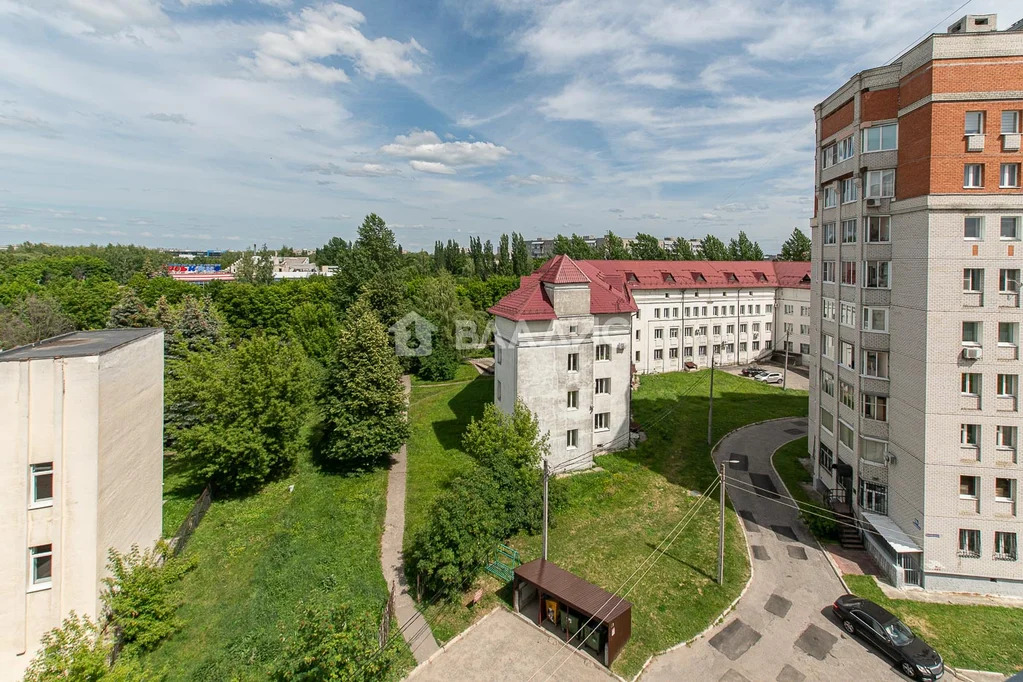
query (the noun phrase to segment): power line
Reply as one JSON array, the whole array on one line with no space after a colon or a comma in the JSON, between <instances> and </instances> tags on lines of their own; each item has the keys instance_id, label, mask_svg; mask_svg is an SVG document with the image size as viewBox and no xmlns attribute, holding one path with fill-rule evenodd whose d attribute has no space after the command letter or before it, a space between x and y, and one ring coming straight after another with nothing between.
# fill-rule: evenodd
<instances>
[{"instance_id":1,"label":"power line","mask_svg":"<svg viewBox=\"0 0 1023 682\"><path fill-rule=\"evenodd\" d=\"M943 19L938 22L922 35L900 50L883 64L888 65L898 57L903 54L909 49L925 38L933 33L934 29L938 27L951 17L971 3L974 0L967 0L960 5L960 6L953 10Z\"/></svg>"}]
</instances>

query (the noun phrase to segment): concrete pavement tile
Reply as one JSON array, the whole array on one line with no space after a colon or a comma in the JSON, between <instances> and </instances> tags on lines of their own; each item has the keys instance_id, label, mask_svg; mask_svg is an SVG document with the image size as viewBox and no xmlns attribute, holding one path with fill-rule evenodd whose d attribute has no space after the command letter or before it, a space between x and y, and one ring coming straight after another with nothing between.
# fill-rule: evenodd
<instances>
[{"instance_id":1,"label":"concrete pavement tile","mask_svg":"<svg viewBox=\"0 0 1023 682\"><path fill-rule=\"evenodd\" d=\"M733 661L740 657L761 639L761 634L739 619L735 619L726 627L710 639L709 643L729 659Z\"/></svg>"},{"instance_id":2,"label":"concrete pavement tile","mask_svg":"<svg viewBox=\"0 0 1023 682\"><path fill-rule=\"evenodd\" d=\"M792 605L791 601L777 594L772 594L764 606L765 610L772 614L782 618L786 616Z\"/></svg>"},{"instance_id":3,"label":"concrete pavement tile","mask_svg":"<svg viewBox=\"0 0 1023 682\"><path fill-rule=\"evenodd\" d=\"M755 559L763 561L769 561L770 557L765 547L758 545L751 545L752 552Z\"/></svg>"},{"instance_id":4,"label":"concrete pavement tile","mask_svg":"<svg viewBox=\"0 0 1023 682\"><path fill-rule=\"evenodd\" d=\"M726 673L719 678L719 682L750 682L750 680L740 673L730 668Z\"/></svg>"},{"instance_id":5,"label":"concrete pavement tile","mask_svg":"<svg viewBox=\"0 0 1023 682\"><path fill-rule=\"evenodd\" d=\"M783 525L772 525L771 528L774 532L779 540L783 542L791 540L792 541L797 541L798 539L793 528L791 526Z\"/></svg>"},{"instance_id":6,"label":"concrete pavement tile","mask_svg":"<svg viewBox=\"0 0 1023 682\"><path fill-rule=\"evenodd\" d=\"M786 664L776 678L777 682L802 682L806 679L805 675L790 665Z\"/></svg>"},{"instance_id":7,"label":"concrete pavement tile","mask_svg":"<svg viewBox=\"0 0 1023 682\"><path fill-rule=\"evenodd\" d=\"M791 545L787 545L787 551L790 558L798 560L807 560L807 554L805 548L799 546Z\"/></svg>"},{"instance_id":8,"label":"concrete pavement tile","mask_svg":"<svg viewBox=\"0 0 1023 682\"><path fill-rule=\"evenodd\" d=\"M803 632L795 643L795 646L811 656L819 660L825 660L838 638L813 624L810 624Z\"/></svg>"}]
</instances>

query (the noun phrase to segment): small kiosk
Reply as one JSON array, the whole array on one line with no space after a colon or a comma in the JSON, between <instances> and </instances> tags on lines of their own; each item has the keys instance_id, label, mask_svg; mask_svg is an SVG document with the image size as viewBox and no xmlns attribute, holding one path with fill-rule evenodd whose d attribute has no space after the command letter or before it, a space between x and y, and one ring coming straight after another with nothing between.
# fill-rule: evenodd
<instances>
[{"instance_id":1,"label":"small kiosk","mask_svg":"<svg viewBox=\"0 0 1023 682\"><path fill-rule=\"evenodd\" d=\"M631 603L588 582L548 561L537 559L514 569L513 604L515 610L533 619L538 625L571 641L574 646L588 652L608 667L618 656L631 635Z\"/></svg>"}]
</instances>

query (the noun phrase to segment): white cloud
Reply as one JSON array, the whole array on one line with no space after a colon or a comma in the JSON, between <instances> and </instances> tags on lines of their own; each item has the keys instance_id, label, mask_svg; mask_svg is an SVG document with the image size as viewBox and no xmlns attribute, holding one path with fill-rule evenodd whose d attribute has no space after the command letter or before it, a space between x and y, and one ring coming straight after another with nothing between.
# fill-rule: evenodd
<instances>
[{"instance_id":1,"label":"white cloud","mask_svg":"<svg viewBox=\"0 0 1023 682\"><path fill-rule=\"evenodd\" d=\"M456 173L455 169L443 163L417 160L412 160L408 163L412 169L421 172L436 174L452 175Z\"/></svg>"},{"instance_id":2,"label":"white cloud","mask_svg":"<svg viewBox=\"0 0 1023 682\"><path fill-rule=\"evenodd\" d=\"M258 47L251 58L243 59L254 71L264 76L275 79L306 77L325 83L349 82L349 75L345 70L321 61L334 57L342 57L351 61L360 73L370 79L380 76L401 77L421 73L421 67L416 61L417 56L427 52L413 37L405 43L386 37L368 39L357 27L365 22L365 15L350 7L336 2L318 6L305 8L290 17L290 29L285 33L270 30L258 38Z\"/></svg>"},{"instance_id":3,"label":"white cloud","mask_svg":"<svg viewBox=\"0 0 1023 682\"><path fill-rule=\"evenodd\" d=\"M520 186L529 185L558 184L565 184L575 182L575 179L567 176L550 176L535 174L525 175L527 176L511 175L504 180L511 184Z\"/></svg>"},{"instance_id":4,"label":"white cloud","mask_svg":"<svg viewBox=\"0 0 1023 682\"><path fill-rule=\"evenodd\" d=\"M366 163L358 166L344 167L332 162L318 163L304 166L303 171L317 173L323 175L341 175L349 177L379 177L400 175L402 170L392 167L379 164Z\"/></svg>"},{"instance_id":5,"label":"white cloud","mask_svg":"<svg viewBox=\"0 0 1023 682\"><path fill-rule=\"evenodd\" d=\"M158 113L151 113L146 115L146 118L156 121L176 124L181 125L194 126L194 122L182 114Z\"/></svg>"},{"instance_id":6,"label":"white cloud","mask_svg":"<svg viewBox=\"0 0 1023 682\"><path fill-rule=\"evenodd\" d=\"M433 131L414 131L406 135L397 135L393 143L382 146L380 150L383 154L449 167L478 166L496 164L511 154L507 148L490 142L442 141ZM417 170L424 170L413 163L409 164ZM449 172L433 170L428 172Z\"/></svg>"},{"instance_id":7,"label":"white cloud","mask_svg":"<svg viewBox=\"0 0 1023 682\"><path fill-rule=\"evenodd\" d=\"M161 6L159 0L36 0L32 2L17 2L30 10L47 18L51 24L57 24L67 32L78 33L115 34L134 27L147 26L163 26L168 23L168 19Z\"/></svg>"}]
</instances>

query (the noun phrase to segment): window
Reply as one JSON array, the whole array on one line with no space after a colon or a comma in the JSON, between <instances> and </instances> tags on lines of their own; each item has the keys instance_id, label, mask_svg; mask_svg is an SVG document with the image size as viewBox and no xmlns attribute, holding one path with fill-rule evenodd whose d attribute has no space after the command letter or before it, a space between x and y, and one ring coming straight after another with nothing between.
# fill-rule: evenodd
<instances>
[{"instance_id":1,"label":"window","mask_svg":"<svg viewBox=\"0 0 1023 682\"><path fill-rule=\"evenodd\" d=\"M37 507L48 506L52 505L53 493L53 467L52 462L31 465L31 507Z\"/></svg>"},{"instance_id":2,"label":"window","mask_svg":"<svg viewBox=\"0 0 1023 682\"><path fill-rule=\"evenodd\" d=\"M610 429L610 417L609 412L604 412L602 413L598 413L594 415L594 431L602 431Z\"/></svg>"},{"instance_id":3,"label":"window","mask_svg":"<svg viewBox=\"0 0 1023 682\"><path fill-rule=\"evenodd\" d=\"M889 198L895 196L895 169L882 170L868 171L867 176L866 196L869 198Z\"/></svg>"},{"instance_id":4,"label":"window","mask_svg":"<svg viewBox=\"0 0 1023 682\"><path fill-rule=\"evenodd\" d=\"M1000 237L1004 240L1018 240L1019 238L1020 217L1012 217L1002 216L1000 223Z\"/></svg>"},{"instance_id":5,"label":"window","mask_svg":"<svg viewBox=\"0 0 1023 682\"><path fill-rule=\"evenodd\" d=\"M962 373L961 378L961 395L978 396L981 394L982 382L982 375L978 373Z\"/></svg>"},{"instance_id":6,"label":"window","mask_svg":"<svg viewBox=\"0 0 1023 682\"><path fill-rule=\"evenodd\" d=\"M661 316L661 312L660 308L655 308L654 311L654 318L658 320Z\"/></svg>"},{"instance_id":7,"label":"window","mask_svg":"<svg viewBox=\"0 0 1023 682\"><path fill-rule=\"evenodd\" d=\"M864 261L864 277L865 275L864 287L869 288L890 288L890 261Z\"/></svg>"},{"instance_id":8,"label":"window","mask_svg":"<svg viewBox=\"0 0 1023 682\"><path fill-rule=\"evenodd\" d=\"M832 144L822 148L822 168L827 168L837 163L837 144Z\"/></svg>"},{"instance_id":9,"label":"window","mask_svg":"<svg viewBox=\"0 0 1023 682\"><path fill-rule=\"evenodd\" d=\"M964 188L983 188L983 164L966 164L964 167Z\"/></svg>"},{"instance_id":10,"label":"window","mask_svg":"<svg viewBox=\"0 0 1023 682\"><path fill-rule=\"evenodd\" d=\"M1019 291L1020 277L1020 269L1001 269L999 272L999 289L1000 293L1015 293Z\"/></svg>"},{"instance_id":11,"label":"window","mask_svg":"<svg viewBox=\"0 0 1023 682\"><path fill-rule=\"evenodd\" d=\"M578 390L572 390L567 393L567 409L578 409Z\"/></svg>"},{"instance_id":12,"label":"window","mask_svg":"<svg viewBox=\"0 0 1023 682\"><path fill-rule=\"evenodd\" d=\"M495 390L496 399L499 403L502 398L502 388L500 380L495 380Z\"/></svg>"},{"instance_id":13,"label":"window","mask_svg":"<svg viewBox=\"0 0 1023 682\"><path fill-rule=\"evenodd\" d=\"M569 333L573 335L578 333L578 325L570 325L569 329Z\"/></svg>"},{"instance_id":14,"label":"window","mask_svg":"<svg viewBox=\"0 0 1023 682\"><path fill-rule=\"evenodd\" d=\"M844 340L839 342L839 349L840 353L839 358L839 363L851 369L855 369L855 346L850 342Z\"/></svg>"},{"instance_id":15,"label":"window","mask_svg":"<svg viewBox=\"0 0 1023 682\"><path fill-rule=\"evenodd\" d=\"M669 359L677 359L678 355L678 347L674 347L669 349Z\"/></svg>"},{"instance_id":16,"label":"window","mask_svg":"<svg viewBox=\"0 0 1023 682\"><path fill-rule=\"evenodd\" d=\"M840 306L841 314L840 319L840 323L844 326L855 328L856 324L856 309L854 304L842 302Z\"/></svg>"},{"instance_id":17,"label":"window","mask_svg":"<svg viewBox=\"0 0 1023 682\"><path fill-rule=\"evenodd\" d=\"M829 447L821 443L819 446L819 460L821 468L829 470L833 467L833 453Z\"/></svg>"},{"instance_id":18,"label":"window","mask_svg":"<svg viewBox=\"0 0 1023 682\"><path fill-rule=\"evenodd\" d=\"M31 581L33 586L44 586L52 584L52 545L48 544L31 547L29 550L31 567Z\"/></svg>"},{"instance_id":19,"label":"window","mask_svg":"<svg viewBox=\"0 0 1023 682\"><path fill-rule=\"evenodd\" d=\"M1020 131L1020 111L1003 111L1001 114L1001 132L1003 135L1010 134L1018 134Z\"/></svg>"},{"instance_id":20,"label":"window","mask_svg":"<svg viewBox=\"0 0 1023 682\"><path fill-rule=\"evenodd\" d=\"M863 375L869 377L887 379L889 375L889 352L872 350L863 350Z\"/></svg>"},{"instance_id":21,"label":"window","mask_svg":"<svg viewBox=\"0 0 1023 682\"><path fill-rule=\"evenodd\" d=\"M759 322L756 322L752 323L752 330L754 334L759 333L760 328L760 324Z\"/></svg>"},{"instance_id":22,"label":"window","mask_svg":"<svg viewBox=\"0 0 1023 682\"><path fill-rule=\"evenodd\" d=\"M983 240L984 236L984 219L980 216L967 216L964 221L964 239L971 240Z\"/></svg>"},{"instance_id":23,"label":"window","mask_svg":"<svg viewBox=\"0 0 1023 682\"><path fill-rule=\"evenodd\" d=\"M1019 188L1020 164L1016 163L1002 163L1000 166L1000 181L999 186L1002 188Z\"/></svg>"},{"instance_id":24,"label":"window","mask_svg":"<svg viewBox=\"0 0 1023 682\"><path fill-rule=\"evenodd\" d=\"M707 355L707 346L705 345L700 345L698 349L699 353L698 354L702 357L706 357Z\"/></svg>"},{"instance_id":25,"label":"window","mask_svg":"<svg viewBox=\"0 0 1023 682\"><path fill-rule=\"evenodd\" d=\"M974 321L964 321L962 324L962 344L979 345L982 341L982 323Z\"/></svg>"},{"instance_id":26,"label":"window","mask_svg":"<svg viewBox=\"0 0 1023 682\"><path fill-rule=\"evenodd\" d=\"M1015 561L1017 558L1017 537L1015 532L1008 532L996 531L994 535L994 540L995 546L993 558L997 560L1008 560Z\"/></svg>"},{"instance_id":27,"label":"window","mask_svg":"<svg viewBox=\"0 0 1023 682\"><path fill-rule=\"evenodd\" d=\"M983 291L984 274L984 270L979 268L967 268L963 270L963 292L979 293Z\"/></svg>"},{"instance_id":28,"label":"window","mask_svg":"<svg viewBox=\"0 0 1023 682\"><path fill-rule=\"evenodd\" d=\"M888 333L888 317L889 309L880 307L864 307L862 319L863 321L862 327L864 331Z\"/></svg>"},{"instance_id":29,"label":"window","mask_svg":"<svg viewBox=\"0 0 1023 682\"><path fill-rule=\"evenodd\" d=\"M693 335L693 327L689 326L688 326L684 328L684 336L687 337L692 337Z\"/></svg>"},{"instance_id":30,"label":"window","mask_svg":"<svg viewBox=\"0 0 1023 682\"><path fill-rule=\"evenodd\" d=\"M810 314L810 307L808 306L801 306L800 309L800 316L803 317L808 317Z\"/></svg>"},{"instance_id":31,"label":"window","mask_svg":"<svg viewBox=\"0 0 1023 682\"><path fill-rule=\"evenodd\" d=\"M755 350L760 350L760 348L761 344L759 340L756 340L752 342L752 350L757 351Z\"/></svg>"},{"instance_id":32,"label":"window","mask_svg":"<svg viewBox=\"0 0 1023 682\"><path fill-rule=\"evenodd\" d=\"M663 314L664 318L668 318L669 316L669 309L670 308L667 307L663 308Z\"/></svg>"},{"instance_id":33,"label":"window","mask_svg":"<svg viewBox=\"0 0 1023 682\"><path fill-rule=\"evenodd\" d=\"M834 416L827 410L821 407L821 417L820 422L823 429L830 433L834 433Z\"/></svg>"},{"instance_id":34,"label":"window","mask_svg":"<svg viewBox=\"0 0 1023 682\"><path fill-rule=\"evenodd\" d=\"M810 333L810 327L809 325L801 324L800 327L800 332L799 330L800 335L806 335Z\"/></svg>"},{"instance_id":35,"label":"window","mask_svg":"<svg viewBox=\"0 0 1023 682\"><path fill-rule=\"evenodd\" d=\"M999 501L1013 501L1015 497L1015 479L1005 478L995 478L995 499Z\"/></svg>"},{"instance_id":36,"label":"window","mask_svg":"<svg viewBox=\"0 0 1023 682\"><path fill-rule=\"evenodd\" d=\"M735 328L734 324L730 324L726 326L726 334L734 334Z\"/></svg>"},{"instance_id":37,"label":"window","mask_svg":"<svg viewBox=\"0 0 1023 682\"><path fill-rule=\"evenodd\" d=\"M1000 322L998 325L998 341L999 345L1010 346L1016 346L1018 342L1018 334L1019 324L1014 322Z\"/></svg>"},{"instance_id":38,"label":"window","mask_svg":"<svg viewBox=\"0 0 1023 682\"><path fill-rule=\"evenodd\" d=\"M1000 397L1016 397L1018 393L1018 375L1014 374L998 374L996 383L997 389L997 395Z\"/></svg>"},{"instance_id":39,"label":"window","mask_svg":"<svg viewBox=\"0 0 1023 682\"><path fill-rule=\"evenodd\" d=\"M637 350L636 352L635 350L635 362L639 363L641 358L641 352Z\"/></svg>"},{"instance_id":40,"label":"window","mask_svg":"<svg viewBox=\"0 0 1023 682\"><path fill-rule=\"evenodd\" d=\"M826 394L833 397L835 394L835 382L834 375L821 369L821 390Z\"/></svg>"},{"instance_id":41,"label":"window","mask_svg":"<svg viewBox=\"0 0 1023 682\"><path fill-rule=\"evenodd\" d=\"M663 339L663 328L655 328L654 331L654 339Z\"/></svg>"},{"instance_id":42,"label":"window","mask_svg":"<svg viewBox=\"0 0 1023 682\"><path fill-rule=\"evenodd\" d=\"M685 347L684 348L684 356L689 358L693 357L693 347L691 346L687 346Z\"/></svg>"},{"instance_id":43,"label":"window","mask_svg":"<svg viewBox=\"0 0 1023 682\"><path fill-rule=\"evenodd\" d=\"M676 307L672 308L672 317L675 318L679 318L679 314L680 308Z\"/></svg>"},{"instance_id":44,"label":"window","mask_svg":"<svg viewBox=\"0 0 1023 682\"><path fill-rule=\"evenodd\" d=\"M1015 448L1017 441L1017 426L1000 425L996 427L996 446L1003 448Z\"/></svg>"},{"instance_id":45,"label":"window","mask_svg":"<svg viewBox=\"0 0 1023 682\"><path fill-rule=\"evenodd\" d=\"M794 313L794 306L792 305L785 305L784 308L784 314L789 315L795 314Z\"/></svg>"},{"instance_id":46,"label":"window","mask_svg":"<svg viewBox=\"0 0 1023 682\"><path fill-rule=\"evenodd\" d=\"M853 136L851 135L839 141L837 145L837 157L838 163L853 157L854 151Z\"/></svg>"},{"instance_id":47,"label":"window","mask_svg":"<svg viewBox=\"0 0 1023 682\"><path fill-rule=\"evenodd\" d=\"M835 261L830 261L826 260L822 262L822 282L834 283L836 280L836 265Z\"/></svg>"},{"instance_id":48,"label":"window","mask_svg":"<svg viewBox=\"0 0 1023 682\"><path fill-rule=\"evenodd\" d=\"M839 442L846 446L850 451L854 450L854 433L852 428L847 424L841 420L839 420Z\"/></svg>"},{"instance_id":49,"label":"window","mask_svg":"<svg viewBox=\"0 0 1023 682\"><path fill-rule=\"evenodd\" d=\"M854 217L853 219L843 220L841 224L842 232L842 243L856 243L857 221Z\"/></svg>"},{"instance_id":50,"label":"window","mask_svg":"<svg viewBox=\"0 0 1023 682\"><path fill-rule=\"evenodd\" d=\"M824 187L824 208L832 208L837 206L837 192L834 186L829 185L829 186Z\"/></svg>"},{"instance_id":51,"label":"window","mask_svg":"<svg viewBox=\"0 0 1023 682\"><path fill-rule=\"evenodd\" d=\"M853 386L844 380L839 380L839 388L840 400L842 404L851 409L855 410L855 394Z\"/></svg>"},{"instance_id":52,"label":"window","mask_svg":"<svg viewBox=\"0 0 1023 682\"><path fill-rule=\"evenodd\" d=\"M635 340L639 341L641 337L640 329L636 329L635 334Z\"/></svg>"},{"instance_id":53,"label":"window","mask_svg":"<svg viewBox=\"0 0 1023 682\"><path fill-rule=\"evenodd\" d=\"M897 124L886 124L888 125L873 126L862 131L861 146L861 152L864 153L880 151L893 150L897 149Z\"/></svg>"},{"instance_id":54,"label":"window","mask_svg":"<svg viewBox=\"0 0 1023 682\"><path fill-rule=\"evenodd\" d=\"M708 326L704 325L698 328L698 336L706 337L707 335L707 327Z\"/></svg>"},{"instance_id":55,"label":"window","mask_svg":"<svg viewBox=\"0 0 1023 682\"><path fill-rule=\"evenodd\" d=\"M610 378L600 378L595 380L595 394L610 394Z\"/></svg>"},{"instance_id":56,"label":"window","mask_svg":"<svg viewBox=\"0 0 1023 682\"><path fill-rule=\"evenodd\" d=\"M836 302L832 299L822 298L821 301L822 319L834 321L836 318Z\"/></svg>"},{"instance_id":57,"label":"window","mask_svg":"<svg viewBox=\"0 0 1023 682\"><path fill-rule=\"evenodd\" d=\"M979 477L968 475L960 475L960 497L964 498L977 499L979 488Z\"/></svg>"},{"instance_id":58,"label":"window","mask_svg":"<svg viewBox=\"0 0 1023 682\"><path fill-rule=\"evenodd\" d=\"M864 218L864 237L866 242L871 243L886 243L890 242L890 226L891 220L890 216L870 216Z\"/></svg>"},{"instance_id":59,"label":"window","mask_svg":"<svg viewBox=\"0 0 1023 682\"><path fill-rule=\"evenodd\" d=\"M844 285L856 285L856 277L858 265L855 261L842 261L842 278L841 283Z\"/></svg>"},{"instance_id":60,"label":"window","mask_svg":"<svg viewBox=\"0 0 1023 682\"><path fill-rule=\"evenodd\" d=\"M958 554L960 557L973 558L980 558L980 531L971 529L959 529L959 545Z\"/></svg>"},{"instance_id":61,"label":"window","mask_svg":"<svg viewBox=\"0 0 1023 682\"><path fill-rule=\"evenodd\" d=\"M967 111L965 115L965 134L967 135L984 134L984 112L980 111Z\"/></svg>"},{"instance_id":62,"label":"window","mask_svg":"<svg viewBox=\"0 0 1023 682\"><path fill-rule=\"evenodd\" d=\"M811 351L810 344L802 343L800 343L800 353L802 354L809 355Z\"/></svg>"},{"instance_id":63,"label":"window","mask_svg":"<svg viewBox=\"0 0 1023 682\"><path fill-rule=\"evenodd\" d=\"M842 203L848 203L858 201L858 195L855 180L851 178L841 181Z\"/></svg>"},{"instance_id":64,"label":"window","mask_svg":"<svg viewBox=\"0 0 1023 682\"><path fill-rule=\"evenodd\" d=\"M713 306L713 316L718 316L719 312L719 307L717 306Z\"/></svg>"},{"instance_id":65,"label":"window","mask_svg":"<svg viewBox=\"0 0 1023 682\"><path fill-rule=\"evenodd\" d=\"M679 335L679 328L675 327L669 329L669 337L675 339L677 339Z\"/></svg>"},{"instance_id":66,"label":"window","mask_svg":"<svg viewBox=\"0 0 1023 682\"><path fill-rule=\"evenodd\" d=\"M834 358L834 338L832 335L824 333L822 336L821 352L824 357L832 359Z\"/></svg>"},{"instance_id":67,"label":"window","mask_svg":"<svg viewBox=\"0 0 1023 682\"><path fill-rule=\"evenodd\" d=\"M866 419L869 419L883 422L887 422L887 397L885 396L864 394L862 407L863 415Z\"/></svg>"},{"instance_id":68,"label":"window","mask_svg":"<svg viewBox=\"0 0 1023 682\"><path fill-rule=\"evenodd\" d=\"M692 308L692 313L690 316L690 310L687 306L686 311L686 316L698 317L699 315L699 307L696 307Z\"/></svg>"},{"instance_id":69,"label":"window","mask_svg":"<svg viewBox=\"0 0 1023 682\"><path fill-rule=\"evenodd\" d=\"M721 325L714 325L713 328L713 335L716 336L720 336L721 332Z\"/></svg>"},{"instance_id":70,"label":"window","mask_svg":"<svg viewBox=\"0 0 1023 682\"><path fill-rule=\"evenodd\" d=\"M766 332L770 332L772 329L772 324L771 322L767 322L763 324Z\"/></svg>"},{"instance_id":71,"label":"window","mask_svg":"<svg viewBox=\"0 0 1023 682\"><path fill-rule=\"evenodd\" d=\"M979 447L980 443L981 426L978 424L961 424L961 445Z\"/></svg>"},{"instance_id":72,"label":"window","mask_svg":"<svg viewBox=\"0 0 1023 682\"><path fill-rule=\"evenodd\" d=\"M887 515L887 486L881 484L873 483L860 479L859 502L861 508L878 514Z\"/></svg>"},{"instance_id":73,"label":"window","mask_svg":"<svg viewBox=\"0 0 1023 682\"><path fill-rule=\"evenodd\" d=\"M577 446L578 429L571 429L566 432L566 449L575 449Z\"/></svg>"},{"instance_id":74,"label":"window","mask_svg":"<svg viewBox=\"0 0 1023 682\"><path fill-rule=\"evenodd\" d=\"M503 348L495 344L495 360L497 364L501 364L503 359Z\"/></svg>"},{"instance_id":75,"label":"window","mask_svg":"<svg viewBox=\"0 0 1023 682\"><path fill-rule=\"evenodd\" d=\"M653 359L656 360L662 360L663 358L663 349L657 348L659 349L654 349L653 354Z\"/></svg>"}]
</instances>

